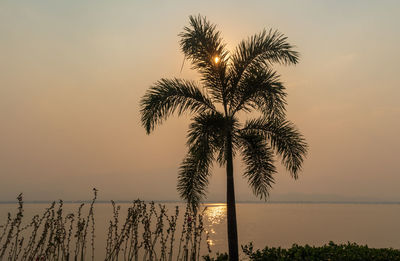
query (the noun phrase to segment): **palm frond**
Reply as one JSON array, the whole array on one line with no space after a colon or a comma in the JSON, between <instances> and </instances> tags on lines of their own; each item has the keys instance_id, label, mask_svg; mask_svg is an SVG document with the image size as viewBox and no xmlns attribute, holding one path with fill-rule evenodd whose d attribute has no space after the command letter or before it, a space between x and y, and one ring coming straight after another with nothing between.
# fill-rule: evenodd
<instances>
[{"instance_id":1,"label":"palm frond","mask_svg":"<svg viewBox=\"0 0 400 261\"><path fill-rule=\"evenodd\" d=\"M187 144L189 148L197 146L206 146L203 144L209 144L215 149L223 146L224 138L225 118L221 113L214 111L199 114L192 119L194 121L190 124L189 128Z\"/></svg>"},{"instance_id":2,"label":"palm frond","mask_svg":"<svg viewBox=\"0 0 400 261\"><path fill-rule=\"evenodd\" d=\"M257 133L270 141L272 147L282 158L282 163L296 180L298 176L298 171L300 171L305 157L307 153L308 146L303 136L291 122L277 118L273 119L269 119L265 117L260 118L247 121L244 127L241 131L243 133Z\"/></svg>"},{"instance_id":3,"label":"palm frond","mask_svg":"<svg viewBox=\"0 0 400 261\"><path fill-rule=\"evenodd\" d=\"M237 118L233 116L229 117L225 117L225 123L227 127L226 127L231 134L232 157L234 158L236 155L236 153L240 146L239 142L239 138L236 133L236 129L237 131L241 126ZM221 167L224 166L227 160L227 156L226 152L227 146L227 139L226 134L225 132L223 139L223 144L219 148L217 157L217 161Z\"/></svg>"},{"instance_id":4,"label":"palm frond","mask_svg":"<svg viewBox=\"0 0 400 261\"><path fill-rule=\"evenodd\" d=\"M186 111L195 112L201 112L211 110L212 112L215 108L211 100L204 94L199 89L194 82L177 79L161 79L149 89L140 101L141 113L141 118L142 124L145 128L147 133L151 132L157 124L161 124L168 116L177 111L179 115Z\"/></svg>"},{"instance_id":5,"label":"palm frond","mask_svg":"<svg viewBox=\"0 0 400 261\"><path fill-rule=\"evenodd\" d=\"M270 31L263 30L261 33L254 35L239 43L232 56L232 66L230 67L229 74L231 77L231 85L234 90L241 79L243 74L248 68L255 67L259 67L264 65L269 66L274 63L278 63L288 65L297 63L299 59L299 52L294 51L294 47L287 42L287 37L277 31L268 30Z\"/></svg>"},{"instance_id":6,"label":"palm frond","mask_svg":"<svg viewBox=\"0 0 400 261\"><path fill-rule=\"evenodd\" d=\"M269 194L269 190L274 182L273 176L276 172L276 169L274 165L273 152L266 142L265 138L257 132L253 132L247 131L239 135L240 139L241 149L243 155L243 159L246 166L246 169L244 175L248 180L248 182L253 191L254 194L262 199L262 198L266 199Z\"/></svg>"},{"instance_id":7,"label":"palm frond","mask_svg":"<svg viewBox=\"0 0 400 261\"><path fill-rule=\"evenodd\" d=\"M215 151L223 144L223 133L225 121L223 115L217 112L210 112L208 113L203 113L195 117L189 127L188 138L188 143L189 151L187 156L181 166L178 178L178 189L180 196L188 202L195 209L200 202L204 197L208 183L209 171L210 165L214 158L213 156Z\"/></svg>"},{"instance_id":8,"label":"palm frond","mask_svg":"<svg viewBox=\"0 0 400 261\"><path fill-rule=\"evenodd\" d=\"M197 69L201 74L202 81L205 86L210 89L210 92L217 101L222 102L223 100L223 89L227 82L226 72L228 52L225 48L225 44L223 44L220 32L216 30L216 26L210 23L206 18L200 16L190 16L190 25L184 28L183 32L178 35L181 37L180 45L185 57L191 61L194 69ZM213 59L217 56L219 57L220 61L216 64Z\"/></svg>"},{"instance_id":9,"label":"palm frond","mask_svg":"<svg viewBox=\"0 0 400 261\"><path fill-rule=\"evenodd\" d=\"M244 79L240 83L234 96L230 97L232 114L233 116L238 110L250 111L251 108L259 110L267 117L277 117L281 118L285 116L286 96L285 88L279 79L279 77L275 71L265 67L255 68L257 67L253 67L247 71L246 71Z\"/></svg>"},{"instance_id":10,"label":"palm frond","mask_svg":"<svg viewBox=\"0 0 400 261\"><path fill-rule=\"evenodd\" d=\"M209 181L208 179L210 174L209 169L210 162L212 161L211 157L205 157L206 154L202 155L198 154L193 154L189 153L182 163L178 175L178 182L177 189L180 195L180 197L187 201L191 205L193 209L197 209L198 205L204 198L206 194L207 188Z\"/></svg>"}]
</instances>

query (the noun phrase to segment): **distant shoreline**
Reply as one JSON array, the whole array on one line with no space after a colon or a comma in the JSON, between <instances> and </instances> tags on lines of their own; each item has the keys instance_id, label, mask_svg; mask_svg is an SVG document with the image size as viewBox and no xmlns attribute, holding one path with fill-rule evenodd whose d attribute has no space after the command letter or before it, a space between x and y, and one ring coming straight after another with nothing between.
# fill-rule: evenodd
<instances>
[{"instance_id":1,"label":"distant shoreline","mask_svg":"<svg viewBox=\"0 0 400 261\"><path fill-rule=\"evenodd\" d=\"M237 204L350 204L373 205L400 205L400 201L270 201L266 202L260 201L237 201ZM170 203L183 204L185 203L181 201L155 200L144 200L144 202L165 203L172 204ZM23 201L24 204L49 204L53 202L60 202L58 201ZM90 203L92 200L83 200L79 201L63 201L64 204L73 204ZM225 204L225 202L217 201L208 201L203 203L204 205L211 204ZM132 203L134 201L122 200L114 200L115 203L119 203L126 204ZM9 204L15 204L19 201L0 201L0 205ZM111 200L107 201L105 200L101 200L94 203L97 204L111 203Z\"/></svg>"}]
</instances>

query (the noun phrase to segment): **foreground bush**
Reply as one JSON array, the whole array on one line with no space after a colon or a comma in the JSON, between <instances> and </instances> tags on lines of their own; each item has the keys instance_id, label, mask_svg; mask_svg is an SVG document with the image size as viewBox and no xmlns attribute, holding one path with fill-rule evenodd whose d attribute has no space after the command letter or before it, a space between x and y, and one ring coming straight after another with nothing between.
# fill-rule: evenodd
<instances>
[{"instance_id":1,"label":"foreground bush","mask_svg":"<svg viewBox=\"0 0 400 261\"><path fill-rule=\"evenodd\" d=\"M261 261L267 260L270 261L301 261L303 260L312 261L367 261L371 260L378 261L392 261L400 260L400 250L388 248L377 249L366 246L357 245L356 243L350 243L338 245L332 242L321 247L312 247L308 245L303 246L299 246L295 244L289 249L271 247L273 248L266 247L262 250L254 250L252 244L241 247L248 260ZM228 260L228 256L225 254L217 254L217 258L211 258L205 255L204 260L209 261L224 261Z\"/></svg>"}]
</instances>

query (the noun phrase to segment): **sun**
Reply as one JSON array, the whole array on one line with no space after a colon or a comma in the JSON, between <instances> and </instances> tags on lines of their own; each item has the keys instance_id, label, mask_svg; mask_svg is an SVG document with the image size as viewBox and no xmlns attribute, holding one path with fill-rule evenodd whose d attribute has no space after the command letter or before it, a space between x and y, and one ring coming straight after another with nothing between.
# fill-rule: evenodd
<instances>
[{"instance_id":1,"label":"sun","mask_svg":"<svg viewBox=\"0 0 400 261\"><path fill-rule=\"evenodd\" d=\"M215 64L218 64L220 60L221 59L217 56L215 56L214 59Z\"/></svg>"}]
</instances>

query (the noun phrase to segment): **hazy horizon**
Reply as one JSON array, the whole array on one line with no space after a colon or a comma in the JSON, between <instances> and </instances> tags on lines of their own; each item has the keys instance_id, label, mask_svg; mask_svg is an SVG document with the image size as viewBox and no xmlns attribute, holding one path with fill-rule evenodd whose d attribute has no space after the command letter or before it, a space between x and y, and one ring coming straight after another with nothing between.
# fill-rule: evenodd
<instances>
[{"instance_id":1,"label":"hazy horizon","mask_svg":"<svg viewBox=\"0 0 400 261\"><path fill-rule=\"evenodd\" d=\"M343 196L335 194L326 194L304 193L294 193L276 194L276 193L269 196L267 200L261 200L255 197L251 198L242 197L239 194L239 199L236 200L237 203L318 203L355 203L378 204L383 203L383 204L387 203L400 204L400 200L394 200L379 198L356 196ZM105 203L113 201L118 203L128 203L138 199L148 202L154 201L155 202L185 202L179 198L158 198L154 197L144 198L139 196L135 198L109 198L101 197L95 201L101 203ZM34 199L26 198L23 193L23 203L48 203L61 200L65 203L88 202L92 202L93 194L88 193L88 195L79 199L60 198ZM225 203L225 199L223 198L212 199L208 198L203 201L203 203ZM13 199L9 200L4 200L0 199L0 204L7 203L18 203L17 196ZM97 195L101 195L101 191L99 191Z\"/></svg>"},{"instance_id":2,"label":"hazy horizon","mask_svg":"<svg viewBox=\"0 0 400 261\"><path fill-rule=\"evenodd\" d=\"M300 195L315 200L322 198L355 198L382 201L400 201L400 167L398 163L400 142L400 80L398 76L400 55L400 21L398 17L400 1L277 1L204 1L200 2L158 1L151 2L127 1L6 1L0 1L0 201L13 201L21 191L26 201L63 199L68 200L90 199L93 186L99 189L99 199L131 200L138 198L146 200L177 200L176 184L178 168L186 152L186 134L190 116L171 117L149 137L140 123L139 100L148 88L161 77L199 80L187 61L181 70L183 56L180 51L178 34L188 23L188 16L201 14L217 25L229 49L233 50L238 42L264 29L276 29L285 34L300 53L299 65L287 67L275 66L288 91L287 118L296 124L307 140L310 148L303 170L296 182L278 163L278 173L275 177L276 183L271 191L271 199ZM223 201L225 194L225 172L215 164L210 182L208 201ZM234 165L237 201L256 200L243 177L239 154Z\"/></svg>"}]
</instances>

